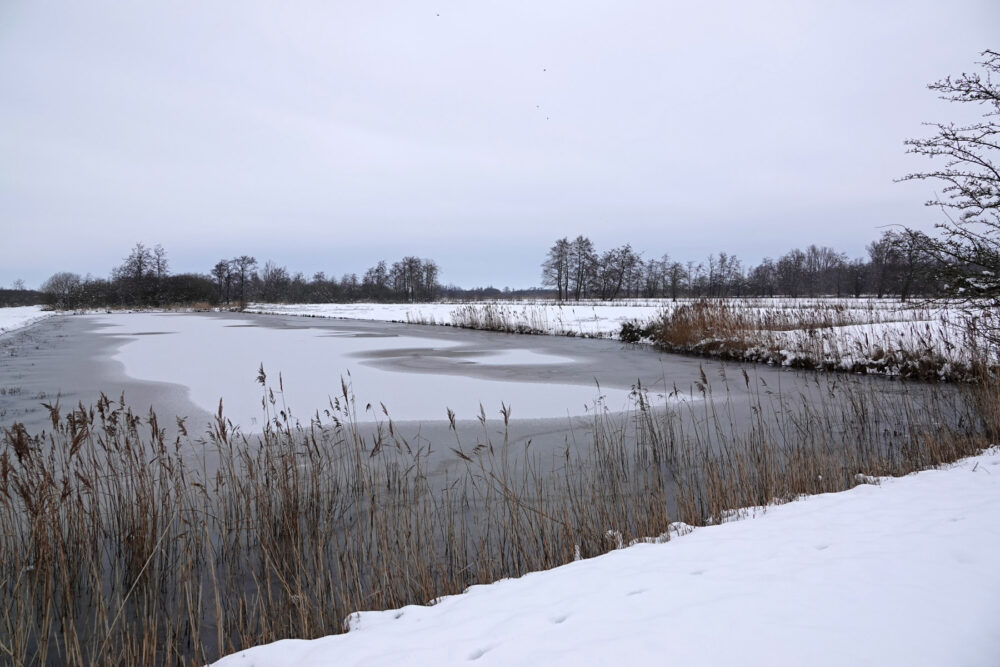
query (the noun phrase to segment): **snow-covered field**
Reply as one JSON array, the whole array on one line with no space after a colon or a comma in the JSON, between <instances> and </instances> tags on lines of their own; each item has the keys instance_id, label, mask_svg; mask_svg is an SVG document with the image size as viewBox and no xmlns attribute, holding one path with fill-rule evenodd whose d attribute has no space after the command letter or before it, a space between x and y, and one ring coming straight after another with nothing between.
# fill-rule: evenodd
<instances>
[{"instance_id":1,"label":"snow-covered field","mask_svg":"<svg viewBox=\"0 0 1000 667\"><path fill-rule=\"evenodd\" d=\"M250 312L272 314L447 325L456 324L456 315L464 308L490 306L496 308L513 323L520 323L545 333L556 335L574 335L600 337L615 337L624 322L633 320L650 321L662 312L669 302L657 299L623 303L618 301L613 304L599 301L561 304L551 301L401 304L352 303L346 304L251 304L246 310Z\"/></svg>"},{"instance_id":2,"label":"snow-covered field","mask_svg":"<svg viewBox=\"0 0 1000 667\"><path fill-rule=\"evenodd\" d=\"M0 308L0 335L28 326L53 315L57 313L50 311L43 311L41 306L32 306L10 307Z\"/></svg>"},{"instance_id":3,"label":"snow-covered field","mask_svg":"<svg viewBox=\"0 0 1000 667\"><path fill-rule=\"evenodd\" d=\"M514 324L520 324L548 334L605 337L616 337L625 322L647 323L678 307L693 302L685 299L674 302L668 299L634 299L609 302L596 300L560 303L552 300L531 300L515 302L491 301L460 303L444 302L409 304L354 303L306 304L252 304L245 310L257 313L446 325L461 323L463 313L471 309L491 308ZM842 321L857 324L899 325L939 321L942 310L905 305L890 299L786 299L728 299L728 303L749 313L780 312L804 314L837 309Z\"/></svg>"},{"instance_id":4,"label":"snow-covered field","mask_svg":"<svg viewBox=\"0 0 1000 667\"><path fill-rule=\"evenodd\" d=\"M752 518L699 529L664 543L644 543L552 570L470 589L432 605L352 615L349 633L310 641L287 640L237 653L215 663L217 667L355 665L442 665L472 662L500 665L810 665L1000 665L1000 569L995 565L1000 543L1000 453L997 448L949 467L859 486L847 492L814 496L753 512Z\"/></svg>"}]
</instances>

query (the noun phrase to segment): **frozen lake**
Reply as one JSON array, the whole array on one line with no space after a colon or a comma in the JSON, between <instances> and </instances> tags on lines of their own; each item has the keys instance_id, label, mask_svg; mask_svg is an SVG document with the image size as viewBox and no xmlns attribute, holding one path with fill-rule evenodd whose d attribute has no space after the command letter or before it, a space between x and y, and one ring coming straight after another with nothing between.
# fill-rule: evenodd
<instances>
[{"instance_id":1,"label":"frozen lake","mask_svg":"<svg viewBox=\"0 0 1000 667\"><path fill-rule=\"evenodd\" d=\"M255 380L259 366L265 368L271 389L278 392L280 372L283 397L276 406L286 405L303 421L329 407L331 398L342 394L342 381L346 383L362 411L368 406L382 418L382 404L395 421L446 420L448 408L460 419L474 419L482 409L494 416L504 404L519 418L546 418L585 414L599 395L595 385L529 381L561 366L576 363L575 358L521 347L484 346L482 338L465 342L410 334L405 331L374 331L369 327L341 323L335 327L305 324L273 326L275 319L258 317L225 318L184 314L132 314L93 317L102 334L122 340L111 359L122 364L124 375L135 380L172 383L186 387L190 401L205 411L214 411L222 398L227 416L246 430L255 430L261 417L262 386ZM609 406L620 409L626 405L627 390L613 389L604 393Z\"/></svg>"},{"instance_id":2,"label":"frozen lake","mask_svg":"<svg viewBox=\"0 0 1000 667\"><path fill-rule=\"evenodd\" d=\"M610 340L504 334L436 326L230 313L59 315L0 337L0 425L22 422L34 434L51 425L43 403L59 402L63 415L72 407L94 405L102 392L114 400L121 396L140 416L154 408L163 427L174 433L176 417L185 418L187 430L195 439L205 434L222 398L225 415L246 434L261 430L265 414L261 406L264 391L255 379L262 364L276 394L280 373L285 395L276 397L277 410L289 406L294 419L305 425L317 414L329 424L325 411L342 392L341 379L348 383L360 425L386 421L381 404L406 439L433 447L443 466L458 435L465 444L503 437L502 406L510 407L509 440L548 457L592 441L593 411L621 412L632 405L631 389L641 382L654 406L671 409L687 424L704 424L712 430L741 429L759 416L789 424L817 404L835 405L842 399L819 374L751 364L723 363L713 360L667 354ZM886 394L910 391L904 384L882 379L833 375L834 383L859 383ZM457 415L457 433L450 433L446 416L449 409ZM485 426L479 423L480 405L488 420Z\"/></svg>"},{"instance_id":3,"label":"frozen lake","mask_svg":"<svg viewBox=\"0 0 1000 667\"><path fill-rule=\"evenodd\" d=\"M445 422L449 408L460 421L476 421L481 407L490 419L499 417L502 405L509 406L513 420L561 420L590 414L599 398L609 411L625 409L632 386L638 381L662 395L675 384L686 387L698 374L698 360L670 357L604 340L579 340L541 336L520 336L437 327L378 322L221 313L124 313L57 316L0 338L0 422L23 421L32 431L44 427L49 418L40 403L58 400L63 408L94 403L101 392L115 399L122 394L137 412L154 407L163 423L172 423L175 416L188 418L188 424L207 424L222 399L226 416L246 432L260 429L263 391L256 379L259 366L266 370L269 385L277 394L279 373L284 387L283 401L302 422L329 407L330 399L342 394L342 379L349 385L362 420L382 415L383 404L395 422Z\"/></svg>"}]
</instances>

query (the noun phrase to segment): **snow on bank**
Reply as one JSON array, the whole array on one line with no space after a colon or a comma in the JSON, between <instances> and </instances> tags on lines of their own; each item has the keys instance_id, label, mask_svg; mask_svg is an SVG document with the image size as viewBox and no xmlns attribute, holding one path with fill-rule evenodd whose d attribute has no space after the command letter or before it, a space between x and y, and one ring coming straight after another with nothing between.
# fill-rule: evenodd
<instances>
[{"instance_id":1,"label":"snow on bank","mask_svg":"<svg viewBox=\"0 0 1000 667\"><path fill-rule=\"evenodd\" d=\"M249 306L247 312L268 314L433 324L458 324L487 309L514 328L519 327L549 334L606 337L617 337L624 322L648 323L680 306L696 303L698 299L627 299L612 301L589 300L560 302L547 300L414 303L410 304L359 303L285 304L254 303ZM877 324L890 329L895 326L908 331L915 323L938 322L945 311L901 304L897 300L824 298L804 299L735 298L724 300L728 304L751 315L780 314L790 317L815 315L833 316L844 324Z\"/></svg>"},{"instance_id":2,"label":"snow on bank","mask_svg":"<svg viewBox=\"0 0 1000 667\"><path fill-rule=\"evenodd\" d=\"M55 312L47 311L43 311L41 306L34 306L10 307L0 308L0 335L6 334L15 330L23 328L56 314Z\"/></svg>"},{"instance_id":3,"label":"snow on bank","mask_svg":"<svg viewBox=\"0 0 1000 667\"><path fill-rule=\"evenodd\" d=\"M704 528L662 544L641 544L544 572L471 589L430 606L353 615L350 633L310 641L287 640L233 654L217 662L217 667L340 665L444 665L470 661L499 665L556 664L573 665L668 664L691 665L996 665L1000 659L1000 571L994 559L1000 547L1000 450L995 449L950 467L861 486L844 493L819 495L757 513L755 518Z\"/></svg>"},{"instance_id":4,"label":"snow on bank","mask_svg":"<svg viewBox=\"0 0 1000 667\"><path fill-rule=\"evenodd\" d=\"M548 334L600 337L612 337L618 334L624 322L636 320L650 321L663 311L666 301L651 300L638 303L583 302L562 304L552 301L448 303L390 304L357 303L303 304L251 304L245 311L254 313L431 324L456 324L456 314L464 308L488 307L495 308L510 323Z\"/></svg>"}]
</instances>

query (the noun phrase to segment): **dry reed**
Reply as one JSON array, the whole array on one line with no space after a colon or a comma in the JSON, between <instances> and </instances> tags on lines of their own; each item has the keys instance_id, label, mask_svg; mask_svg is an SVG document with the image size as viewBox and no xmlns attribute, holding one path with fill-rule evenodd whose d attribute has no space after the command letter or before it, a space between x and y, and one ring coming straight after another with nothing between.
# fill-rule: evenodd
<instances>
[{"instance_id":1,"label":"dry reed","mask_svg":"<svg viewBox=\"0 0 1000 667\"><path fill-rule=\"evenodd\" d=\"M354 611L428 603L467 587L596 555L635 540L667 534L676 521L695 525L726 520L736 509L851 487L871 475L899 475L971 454L996 441L1000 418L995 384L893 391L849 378L815 380L815 397L786 397L801 402L799 411L769 410L771 388L743 373L751 401L749 422L702 377L688 402L666 410L641 387L635 387L633 408L623 415L596 409L585 447L567 443L556 464L492 435L483 414L480 437L464 443L456 426L451 447L459 465L436 477L427 465L428 449L403 439L387 416L373 434L360 429L357 409L346 382L323 414L300 426L260 370L266 426L259 438L246 436L225 419L222 406L205 437L190 436L182 420L172 441L154 413L136 415L121 398L67 411L51 405L51 431L33 436L17 423L4 431L0 467L0 656L11 665L72 665L203 664L235 650L288 637L310 638L341 631Z\"/></svg>"}]
</instances>

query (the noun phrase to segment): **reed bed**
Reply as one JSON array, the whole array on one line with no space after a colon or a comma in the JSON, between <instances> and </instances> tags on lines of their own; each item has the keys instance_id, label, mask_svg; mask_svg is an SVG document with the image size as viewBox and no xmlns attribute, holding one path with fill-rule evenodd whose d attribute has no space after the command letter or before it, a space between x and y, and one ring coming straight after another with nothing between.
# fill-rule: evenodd
<instances>
[{"instance_id":1,"label":"reed bed","mask_svg":"<svg viewBox=\"0 0 1000 667\"><path fill-rule=\"evenodd\" d=\"M623 326L621 337L632 342L647 339L666 351L819 370L897 376L928 381L976 381L985 374L995 374L998 367L997 346L985 335L978 321L956 311L902 311L903 321L888 320L884 311L850 309L838 304L802 309L746 309L742 304L721 300L702 300L680 306L645 325L630 323Z\"/></svg>"},{"instance_id":2,"label":"reed bed","mask_svg":"<svg viewBox=\"0 0 1000 667\"><path fill-rule=\"evenodd\" d=\"M65 411L51 405L51 430L33 435L17 424L4 431L0 469L0 661L16 665L201 665L241 648L289 637L310 638L346 630L353 611L429 603L470 586L597 555L641 539L667 539L672 528L725 521L743 508L793 499L801 494L843 490L881 475L898 475L970 455L996 441L1000 423L1000 393L994 383L955 387L893 385L894 390L855 378L817 376L811 394L775 398L773 389L743 372L751 403L738 407L732 397L716 396L705 374L680 407L665 407L642 387L634 388L632 410L615 414L597 404L590 427L558 452L540 453L512 445L505 429L497 436L482 414L480 436L464 442L453 420L451 448L455 463L440 473L428 465L428 446L407 442L386 414L376 429L362 429L349 385L305 426L296 421L260 369L266 428L257 436L243 435L226 420L222 408L205 434L191 434L182 420L172 441L154 413L136 415L121 398Z\"/></svg>"},{"instance_id":3,"label":"reed bed","mask_svg":"<svg viewBox=\"0 0 1000 667\"><path fill-rule=\"evenodd\" d=\"M465 304L451 310L451 324L458 327L520 333L618 338L627 343L648 342L670 352L822 370L886 375L933 381L973 381L985 370L995 371L998 364L995 315L988 309L975 310L946 304L900 304L889 300L811 299L745 299L737 298L670 301L582 303ZM437 323L414 316L410 322Z\"/></svg>"},{"instance_id":4,"label":"reed bed","mask_svg":"<svg viewBox=\"0 0 1000 667\"><path fill-rule=\"evenodd\" d=\"M895 376L934 381L969 381L987 369L995 371L1000 362L997 313L975 304L942 301L901 303L894 299L805 298L720 298L712 299L638 299L567 302L535 300L396 305L380 304L381 314L358 305L324 304L301 305L257 304L253 312L320 317L360 317L513 333L620 339L627 343L649 342L671 352L814 369Z\"/></svg>"},{"instance_id":5,"label":"reed bed","mask_svg":"<svg viewBox=\"0 0 1000 667\"><path fill-rule=\"evenodd\" d=\"M454 327L525 334L549 334L566 335L573 331L560 327L554 330L549 318L548 308L527 305L506 304L496 302L481 304L465 304L457 306L451 311L451 321Z\"/></svg>"}]
</instances>

